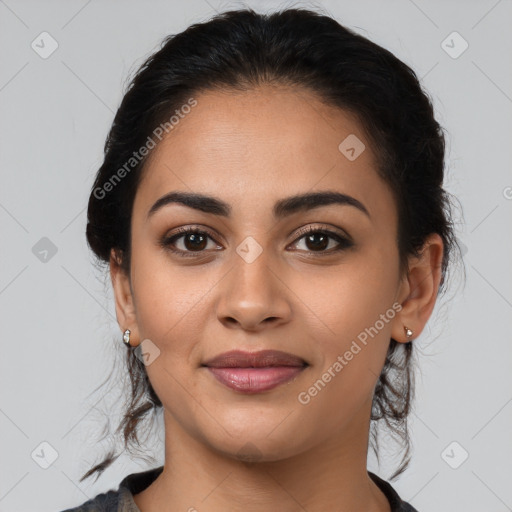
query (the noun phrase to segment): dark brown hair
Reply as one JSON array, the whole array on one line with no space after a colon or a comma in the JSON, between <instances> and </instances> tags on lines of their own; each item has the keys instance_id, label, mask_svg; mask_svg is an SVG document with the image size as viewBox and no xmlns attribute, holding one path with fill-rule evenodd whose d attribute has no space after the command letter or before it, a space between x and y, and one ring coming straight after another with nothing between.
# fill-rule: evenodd
<instances>
[{"instance_id":1,"label":"dark brown hair","mask_svg":"<svg viewBox=\"0 0 512 512\"><path fill-rule=\"evenodd\" d=\"M407 256L417 254L429 234L438 233L444 242L441 290L444 286L449 259L456 245L451 217L449 196L443 188L445 142L442 128L435 119L432 104L413 70L385 49L341 25L329 16L304 9L288 9L268 14L259 14L250 9L223 12L209 21L192 25L181 33L167 37L160 48L145 61L130 83L117 112L105 144L103 162L97 173L88 204L87 240L100 265L108 263L112 249L118 255L122 269L130 276L130 234L132 207L146 158L142 158L128 170L126 166L134 152L155 135L155 128L168 121L171 115L193 95L209 90L250 90L261 84L291 85L309 89L327 104L355 114L368 135L379 163L378 171L393 192L399 214L398 241L401 272L406 271ZM413 397L413 343L399 343L391 339L386 360L375 389L372 410L371 444L378 459L379 446L376 423L382 422L403 442L405 453L398 469L390 479L396 478L408 465L410 448L407 423ZM126 363L131 385L131 394L116 435L123 434L125 450L140 444L137 435L140 422L163 406L150 383L143 363L129 350L126 355ZM88 471L80 481L97 472L98 476L120 455L111 450L103 461Z\"/></svg>"}]
</instances>

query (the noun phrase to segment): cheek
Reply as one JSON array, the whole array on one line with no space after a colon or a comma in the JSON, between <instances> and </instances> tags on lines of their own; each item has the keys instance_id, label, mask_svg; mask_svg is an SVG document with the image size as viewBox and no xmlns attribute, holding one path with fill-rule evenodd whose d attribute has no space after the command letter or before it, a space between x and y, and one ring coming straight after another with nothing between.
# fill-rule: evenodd
<instances>
[{"instance_id":1,"label":"cheek","mask_svg":"<svg viewBox=\"0 0 512 512\"><path fill-rule=\"evenodd\" d=\"M172 264L168 255L160 250L150 246L147 240L145 245L139 244L140 249L133 252L132 267L132 274L134 293L136 300L137 321L141 337L150 339L162 350L171 351L175 354L185 353L196 338L195 330L199 330L201 326L192 321L198 311L202 311L208 296L208 290L214 285L209 283L208 274L201 274L207 279L197 279L197 268L191 267L183 267L179 268Z\"/></svg>"},{"instance_id":2,"label":"cheek","mask_svg":"<svg viewBox=\"0 0 512 512\"><path fill-rule=\"evenodd\" d=\"M336 279L326 280L324 289L323 300L320 296L317 305L318 316L322 318L322 331L310 329L314 337L318 352L321 356L306 386L302 389L299 402L304 405L311 421L317 423L315 428L322 429L339 428L346 424L349 418L357 414L363 404L369 404L388 349L392 322L396 312L392 307L395 288L390 273L380 275L357 270L355 265L347 272L339 273ZM326 409L329 410L330 426L322 424ZM327 295L330 301L324 300Z\"/></svg>"},{"instance_id":3,"label":"cheek","mask_svg":"<svg viewBox=\"0 0 512 512\"><path fill-rule=\"evenodd\" d=\"M321 332L314 330L314 336L318 352L322 354L311 380L311 393L316 394L314 400L307 389L304 390L314 403L313 409L318 408L318 413L324 407L341 406L332 414L336 417L335 424L342 422L347 411L353 411L372 396L375 384L385 359L389 344L392 322L397 312L392 307L397 289L398 271L393 272L398 256L396 249L390 246L386 251L369 248L356 256L344 265L339 265L333 273L322 281L321 294L319 287L315 293L312 286L308 291L308 306L310 297L315 297L315 303L310 307L322 321ZM327 382L324 389L322 382Z\"/></svg>"},{"instance_id":4,"label":"cheek","mask_svg":"<svg viewBox=\"0 0 512 512\"><path fill-rule=\"evenodd\" d=\"M318 273L315 279L301 279L303 292L307 305L316 315L319 321L323 332L329 335L329 339L338 339L340 344L344 345L348 341L357 337L359 333L372 326L379 320L381 314L385 314L392 306L397 289L398 271L392 272L396 265L393 249L391 247L386 258L380 252L370 249L355 254L343 264Z\"/></svg>"},{"instance_id":5,"label":"cheek","mask_svg":"<svg viewBox=\"0 0 512 512\"><path fill-rule=\"evenodd\" d=\"M191 376L198 358L198 352L205 334L204 319L198 316L208 311L208 290L215 284L205 275L205 279L194 278L192 267L185 269L177 269L164 257L148 254L140 254L138 262L134 257L133 274L134 291L136 299L137 322L141 338L150 340L159 348L158 357L145 368L152 386L167 410L188 410L194 407L194 403L190 403L190 393L194 396L198 394L194 389L195 383ZM188 391L184 393L184 385Z\"/></svg>"}]
</instances>

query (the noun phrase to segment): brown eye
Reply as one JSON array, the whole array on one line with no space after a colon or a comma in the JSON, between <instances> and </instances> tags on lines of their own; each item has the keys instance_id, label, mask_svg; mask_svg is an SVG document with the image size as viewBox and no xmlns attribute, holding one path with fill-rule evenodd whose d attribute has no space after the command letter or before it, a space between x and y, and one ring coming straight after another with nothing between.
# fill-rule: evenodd
<instances>
[{"instance_id":1,"label":"brown eye","mask_svg":"<svg viewBox=\"0 0 512 512\"><path fill-rule=\"evenodd\" d=\"M163 238L160 244L163 247L181 256L187 257L206 252L208 244L208 239L214 241L212 236L206 231L195 228L184 228L179 230L179 233ZM213 243L215 249L217 245ZM176 247L177 245L181 245L181 247Z\"/></svg>"},{"instance_id":2,"label":"brown eye","mask_svg":"<svg viewBox=\"0 0 512 512\"><path fill-rule=\"evenodd\" d=\"M319 250L323 250L327 248L329 244L330 237L325 234L320 232L316 232L316 233L305 236L305 242L308 248L314 251Z\"/></svg>"},{"instance_id":3,"label":"brown eye","mask_svg":"<svg viewBox=\"0 0 512 512\"><path fill-rule=\"evenodd\" d=\"M353 242L337 233L329 230L315 228L311 226L301 232L304 233L295 243L296 244L303 240L306 247L306 252L322 254L331 254L348 248L354 246ZM334 250L333 247L333 241L334 243Z\"/></svg>"},{"instance_id":4,"label":"brown eye","mask_svg":"<svg viewBox=\"0 0 512 512\"><path fill-rule=\"evenodd\" d=\"M183 243L187 250L193 250L191 251L201 250L205 248L207 244L207 234L206 236L202 234L196 233L190 233L186 235L182 235L183 239Z\"/></svg>"},{"instance_id":5,"label":"brown eye","mask_svg":"<svg viewBox=\"0 0 512 512\"><path fill-rule=\"evenodd\" d=\"M160 245L179 256L188 257L200 256L209 252L208 247L209 238L213 243L215 240L209 232L202 229L194 228L181 228L178 233L165 237L161 240ZM304 251L316 256L329 255L351 247L355 244L346 237L330 230L315 228L310 226L298 233L302 234L293 245L296 245L303 240L305 245ZM222 248L214 242L211 249Z\"/></svg>"}]
</instances>

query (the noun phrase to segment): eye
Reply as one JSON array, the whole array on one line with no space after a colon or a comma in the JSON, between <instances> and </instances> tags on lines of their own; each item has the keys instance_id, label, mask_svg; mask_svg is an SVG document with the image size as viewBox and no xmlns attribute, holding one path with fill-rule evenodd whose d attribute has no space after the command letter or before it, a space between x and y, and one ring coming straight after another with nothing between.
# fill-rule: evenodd
<instances>
[{"instance_id":1,"label":"eye","mask_svg":"<svg viewBox=\"0 0 512 512\"><path fill-rule=\"evenodd\" d=\"M212 241L213 239L211 234L203 229L191 227L180 228L177 234L168 237L164 237L161 242L161 246L180 256L187 257L193 257L197 255L193 253L202 253L207 247L209 237ZM176 248L175 246L178 241L180 241L183 248Z\"/></svg>"},{"instance_id":2,"label":"eye","mask_svg":"<svg viewBox=\"0 0 512 512\"><path fill-rule=\"evenodd\" d=\"M299 238L291 245L298 245L303 239L306 245L305 251L318 256L336 253L354 246L353 242L344 236L328 229L309 226L298 231ZM177 233L163 238L160 243L162 247L176 254L181 257L194 257L206 252L208 245L208 239L215 241L212 234L205 230L194 227L189 227L185 228L180 228ZM335 248L328 247L333 240L335 243ZM222 247L213 244L213 249ZM181 244L181 248L176 246Z\"/></svg>"},{"instance_id":3,"label":"eye","mask_svg":"<svg viewBox=\"0 0 512 512\"><path fill-rule=\"evenodd\" d=\"M294 243L297 244L303 240L306 247L306 252L313 253L319 253L315 255L320 255L336 253L353 246L353 242L346 237L333 231L323 228L316 228L312 226L309 226L299 231L299 235L303 235ZM325 250L333 240L336 243L334 249L330 246L330 250Z\"/></svg>"}]
</instances>

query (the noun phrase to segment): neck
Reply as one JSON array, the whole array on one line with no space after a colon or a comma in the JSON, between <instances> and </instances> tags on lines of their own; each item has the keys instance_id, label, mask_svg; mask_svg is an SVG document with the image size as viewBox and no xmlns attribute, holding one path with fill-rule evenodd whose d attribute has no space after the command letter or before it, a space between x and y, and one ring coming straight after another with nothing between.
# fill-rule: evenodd
<instances>
[{"instance_id":1,"label":"neck","mask_svg":"<svg viewBox=\"0 0 512 512\"><path fill-rule=\"evenodd\" d=\"M368 443L369 421L362 429L360 422L353 421L348 431L340 432L338 438L313 447L296 455L283 460L250 462L238 460L214 450L203 442L190 436L169 414L165 413L166 443L166 455L164 469L157 479L147 489L135 496L135 502L142 512L215 511L238 510L248 512L260 512L269 510L279 510L283 512L338 510L363 510L369 512L391 512L388 500L369 476L366 467Z\"/></svg>"}]
</instances>

